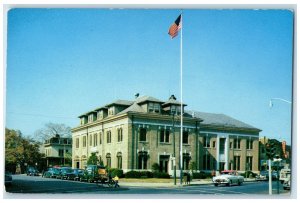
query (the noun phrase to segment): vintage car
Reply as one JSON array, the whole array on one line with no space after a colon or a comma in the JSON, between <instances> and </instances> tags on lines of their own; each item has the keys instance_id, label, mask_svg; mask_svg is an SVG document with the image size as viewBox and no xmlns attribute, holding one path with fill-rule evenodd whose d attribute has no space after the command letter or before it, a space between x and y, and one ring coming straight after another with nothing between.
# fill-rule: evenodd
<instances>
[{"instance_id":1,"label":"vintage car","mask_svg":"<svg viewBox=\"0 0 300 203\"><path fill-rule=\"evenodd\" d=\"M244 181L244 177L239 175L238 174L236 171L232 170L223 170L220 175L213 177L213 184L216 186L223 184L230 186L234 184L241 185Z\"/></svg>"},{"instance_id":2,"label":"vintage car","mask_svg":"<svg viewBox=\"0 0 300 203\"><path fill-rule=\"evenodd\" d=\"M258 174L255 178L256 181L265 181L269 179L269 175L268 171L261 171L260 174Z\"/></svg>"}]
</instances>

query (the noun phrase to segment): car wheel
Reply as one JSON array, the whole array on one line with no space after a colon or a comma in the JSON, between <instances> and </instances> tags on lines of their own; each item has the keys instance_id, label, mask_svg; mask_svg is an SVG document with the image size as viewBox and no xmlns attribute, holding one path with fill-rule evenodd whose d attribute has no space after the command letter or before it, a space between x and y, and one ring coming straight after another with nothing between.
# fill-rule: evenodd
<instances>
[{"instance_id":1,"label":"car wheel","mask_svg":"<svg viewBox=\"0 0 300 203\"><path fill-rule=\"evenodd\" d=\"M215 184L213 185L217 187L219 185L217 183L213 183Z\"/></svg>"},{"instance_id":2,"label":"car wheel","mask_svg":"<svg viewBox=\"0 0 300 203\"><path fill-rule=\"evenodd\" d=\"M241 181L238 181L238 182L239 187L242 183Z\"/></svg>"}]
</instances>

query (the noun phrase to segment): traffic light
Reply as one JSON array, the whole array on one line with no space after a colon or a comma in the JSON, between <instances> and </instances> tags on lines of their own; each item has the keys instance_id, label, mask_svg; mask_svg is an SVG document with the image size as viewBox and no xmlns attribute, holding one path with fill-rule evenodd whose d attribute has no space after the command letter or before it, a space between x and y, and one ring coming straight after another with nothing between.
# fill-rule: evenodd
<instances>
[{"instance_id":1,"label":"traffic light","mask_svg":"<svg viewBox=\"0 0 300 203\"><path fill-rule=\"evenodd\" d=\"M266 155L268 158L269 159L273 159L275 156L276 152L276 148L275 143L270 140L267 144L266 142Z\"/></svg>"}]
</instances>

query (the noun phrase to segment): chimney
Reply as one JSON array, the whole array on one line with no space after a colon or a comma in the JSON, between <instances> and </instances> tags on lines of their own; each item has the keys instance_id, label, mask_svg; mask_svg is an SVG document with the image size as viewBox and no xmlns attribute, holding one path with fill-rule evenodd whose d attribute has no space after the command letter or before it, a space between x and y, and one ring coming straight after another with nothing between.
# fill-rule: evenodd
<instances>
[{"instance_id":1,"label":"chimney","mask_svg":"<svg viewBox=\"0 0 300 203\"><path fill-rule=\"evenodd\" d=\"M139 97L139 93L136 93L135 95L135 99L137 99Z\"/></svg>"},{"instance_id":2,"label":"chimney","mask_svg":"<svg viewBox=\"0 0 300 203\"><path fill-rule=\"evenodd\" d=\"M169 99L169 100L174 99L172 100L176 100L176 97L173 95L171 95Z\"/></svg>"}]
</instances>

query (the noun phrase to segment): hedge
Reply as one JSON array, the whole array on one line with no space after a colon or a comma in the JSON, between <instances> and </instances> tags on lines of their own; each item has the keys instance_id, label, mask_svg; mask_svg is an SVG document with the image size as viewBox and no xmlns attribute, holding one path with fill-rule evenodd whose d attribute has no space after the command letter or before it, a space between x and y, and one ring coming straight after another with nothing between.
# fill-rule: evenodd
<instances>
[{"instance_id":1,"label":"hedge","mask_svg":"<svg viewBox=\"0 0 300 203\"><path fill-rule=\"evenodd\" d=\"M112 177L118 176L119 178L123 178L124 176L123 170L115 168L110 168L109 171L110 172Z\"/></svg>"},{"instance_id":2,"label":"hedge","mask_svg":"<svg viewBox=\"0 0 300 203\"><path fill-rule=\"evenodd\" d=\"M149 171L130 171L125 174L125 178L170 178L170 175L166 173L160 172L155 172L153 173Z\"/></svg>"}]
</instances>

